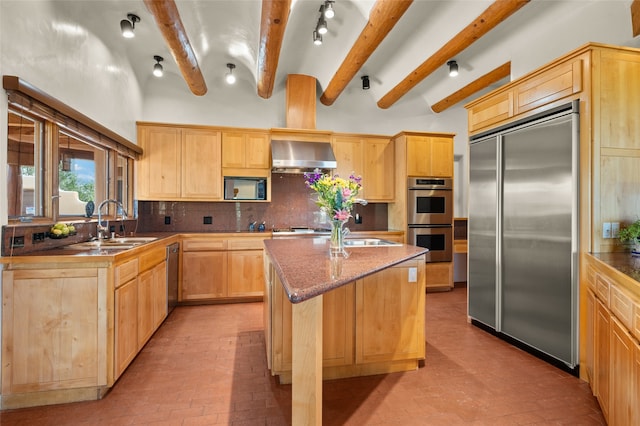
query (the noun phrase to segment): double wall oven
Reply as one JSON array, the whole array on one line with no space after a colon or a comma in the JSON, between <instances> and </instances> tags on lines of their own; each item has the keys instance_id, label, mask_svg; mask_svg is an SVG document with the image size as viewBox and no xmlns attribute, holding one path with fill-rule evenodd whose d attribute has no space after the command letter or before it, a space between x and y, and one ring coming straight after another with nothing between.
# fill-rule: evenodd
<instances>
[{"instance_id":1,"label":"double wall oven","mask_svg":"<svg viewBox=\"0 0 640 426\"><path fill-rule=\"evenodd\" d=\"M450 178L439 178L421 177L419 178L408 178L408 185L407 210L408 218L407 243L430 249L425 258L427 262L452 262L453 250L453 195L452 186L454 181Z\"/></svg>"}]
</instances>

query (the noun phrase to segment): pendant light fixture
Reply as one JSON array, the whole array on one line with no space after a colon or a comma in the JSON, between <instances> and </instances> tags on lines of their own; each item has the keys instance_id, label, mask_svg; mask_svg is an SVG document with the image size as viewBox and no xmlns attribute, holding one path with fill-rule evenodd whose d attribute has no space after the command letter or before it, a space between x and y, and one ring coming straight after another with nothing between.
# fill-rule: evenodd
<instances>
[{"instance_id":1,"label":"pendant light fixture","mask_svg":"<svg viewBox=\"0 0 640 426\"><path fill-rule=\"evenodd\" d=\"M135 37L134 28L135 30L135 23L140 22L140 18L136 15L131 13L127 15L128 19L121 20L120 24L122 36L126 38L131 38Z\"/></svg>"},{"instance_id":2,"label":"pendant light fixture","mask_svg":"<svg viewBox=\"0 0 640 426\"><path fill-rule=\"evenodd\" d=\"M156 55L155 54L154 59L155 61L156 59L156 63L153 68L153 75L157 77L162 77L163 75L163 66L159 62L163 61L163 57Z\"/></svg>"},{"instance_id":3,"label":"pendant light fixture","mask_svg":"<svg viewBox=\"0 0 640 426\"><path fill-rule=\"evenodd\" d=\"M328 31L326 20L324 19L323 15L321 15L318 21L317 25L316 30L318 34L323 35L327 33ZM322 5L321 9L324 7Z\"/></svg>"},{"instance_id":4,"label":"pendant light fixture","mask_svg":"<svg viewBox=\"0 0 640 426\"><path fill-rule=\"evenodd\" d=\"M227 84L231 85L235 83L236 82L236 78L234 74L233 75L233 70L235 67L235 65L231 63L227 63L226 65L229 70L226 75L225 79Z\"/></svg>"},{"instance_id":5,"label":"pendant light fixture","mask_svg":"<svg viewBox=\"0 0 640 426\"><path fill-rule=\"evenodd\" d=\"M450 60L452 61L447 62L447 64L449 67L449 75L450 77L454 77L458 75L458 66L456 61L454 60Z\"/></svg>"}]
</instances>

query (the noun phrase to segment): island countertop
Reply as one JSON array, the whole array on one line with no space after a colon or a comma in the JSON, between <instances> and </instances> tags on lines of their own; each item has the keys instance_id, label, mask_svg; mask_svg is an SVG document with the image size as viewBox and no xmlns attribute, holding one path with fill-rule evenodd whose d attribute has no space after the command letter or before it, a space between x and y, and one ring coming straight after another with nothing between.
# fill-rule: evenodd
<instances>
[{"instance_id":1,"label":"island countertop","mask_svg":"<svg viewBox=\"0 0 640 426\"><path fill-rule=\"evenodd\" d=\"M355 280L398 264L428 252L425 248L408 245L377 247L347 247L348 258L339 257L335 258L329 258L329 240L325 238L306 238L300 239L265 240L265 248L283 285L287 297L293 303L298 303L327 292Z\"/></svg>"}]
</instances>

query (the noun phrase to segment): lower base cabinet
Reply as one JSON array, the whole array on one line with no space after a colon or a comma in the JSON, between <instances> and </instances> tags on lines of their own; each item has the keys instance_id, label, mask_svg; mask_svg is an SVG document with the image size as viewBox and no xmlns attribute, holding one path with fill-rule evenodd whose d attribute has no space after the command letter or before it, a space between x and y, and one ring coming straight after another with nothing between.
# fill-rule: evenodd
<instances>
[{"instance_id":1,"label":"lower base cabinet","mask_svg":"<svg viewBox=\"0 0 640 426\"><path fill-rule=\"evenodd\" d=\"M453 262L436 262L432 263L427 263L426 268L426 291L447 291L452 290L454 286L453 281Z\"/></svg>"},{"instance_id":2,"label":"lower base cabinet","mask_svg":"<svg viewBox=\"0 0 640 426\"><path fill-rule=\"evenodd\" d=\"M114 334L114 377L118 378L135 357L138 352L137 321L138 303L138 292L137 277L115 289L115 312L114 317L115 321Z\"/></svg>"},{"instance_id":3,"label":"lower base cabinet","mask_svg":"<svg viewBox=\"0 0 640 426\"><path fill-rule=\"evenodd\" d=\"M396 372L416 369L425 356L425 326L424 319L425 297L425 257L419 257L335 289L323 295L323 378L329 379ZM265 258L265 333L268 363L273 375L278 375L281 383L291 383L292 347L292 305L287 298L281 283L266 256ZM415 282L411 278L410 268L417 272Z\"/></svg>"},{"instance_id":4,"label":"lower base cabinet","mask_svg":"<svg viewBox=\"0 0 640 426\"><path fill-rule=\"evenodd\" d=\"M626 285L619 281L628 279L603 264L587 258L586 305L586 330L585 359L587 376L594 394L597 398L608 424L614 426L640 425L640 409L638 403L640 399L640 299L626 289ZM636 282L629 282L625 284L637 286Z\"/></svg>"},{"instance_id":5,"label":"lower base cabinet","mask_svg":"<svg viewBox=\"0 0 640 426\"><path fill-rule=\"evenodd\" d=\"M107 381L107 314L108 296L107 267L85 267L76 264L71 268L57 265L25 265L28 269L6 270L2 272L2 409L16 408L55 403L95 399L106 391Z\"/></svg>"}]
</instances>

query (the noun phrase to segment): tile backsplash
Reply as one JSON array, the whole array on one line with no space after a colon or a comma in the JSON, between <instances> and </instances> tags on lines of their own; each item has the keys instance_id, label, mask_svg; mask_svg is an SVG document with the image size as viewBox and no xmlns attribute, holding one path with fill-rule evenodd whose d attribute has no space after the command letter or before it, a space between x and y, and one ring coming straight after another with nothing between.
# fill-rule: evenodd
<instances>
[{"instance_id":1,"label":"tile backsplash","mask_svg":"<svg viewBox=\"0 0 640 426\"><path fill-rule=\"evenodd\" d=\"M265 223L266 230L296 226L304 226L312 228L328 228L328 224L323 221L318 208L312 200L312 191L306 187L303 175L295 174L273 174L271 185L271 202L184 202L138 201L138 232L204 232L227 231L247 231L251 222ZM353 231L387 230L387 205L382 203L371 203L366 206L356 205L353 211L362 217L362 224L355 224L352 217L346 225Z\"/></svg>"}]
</instances>

